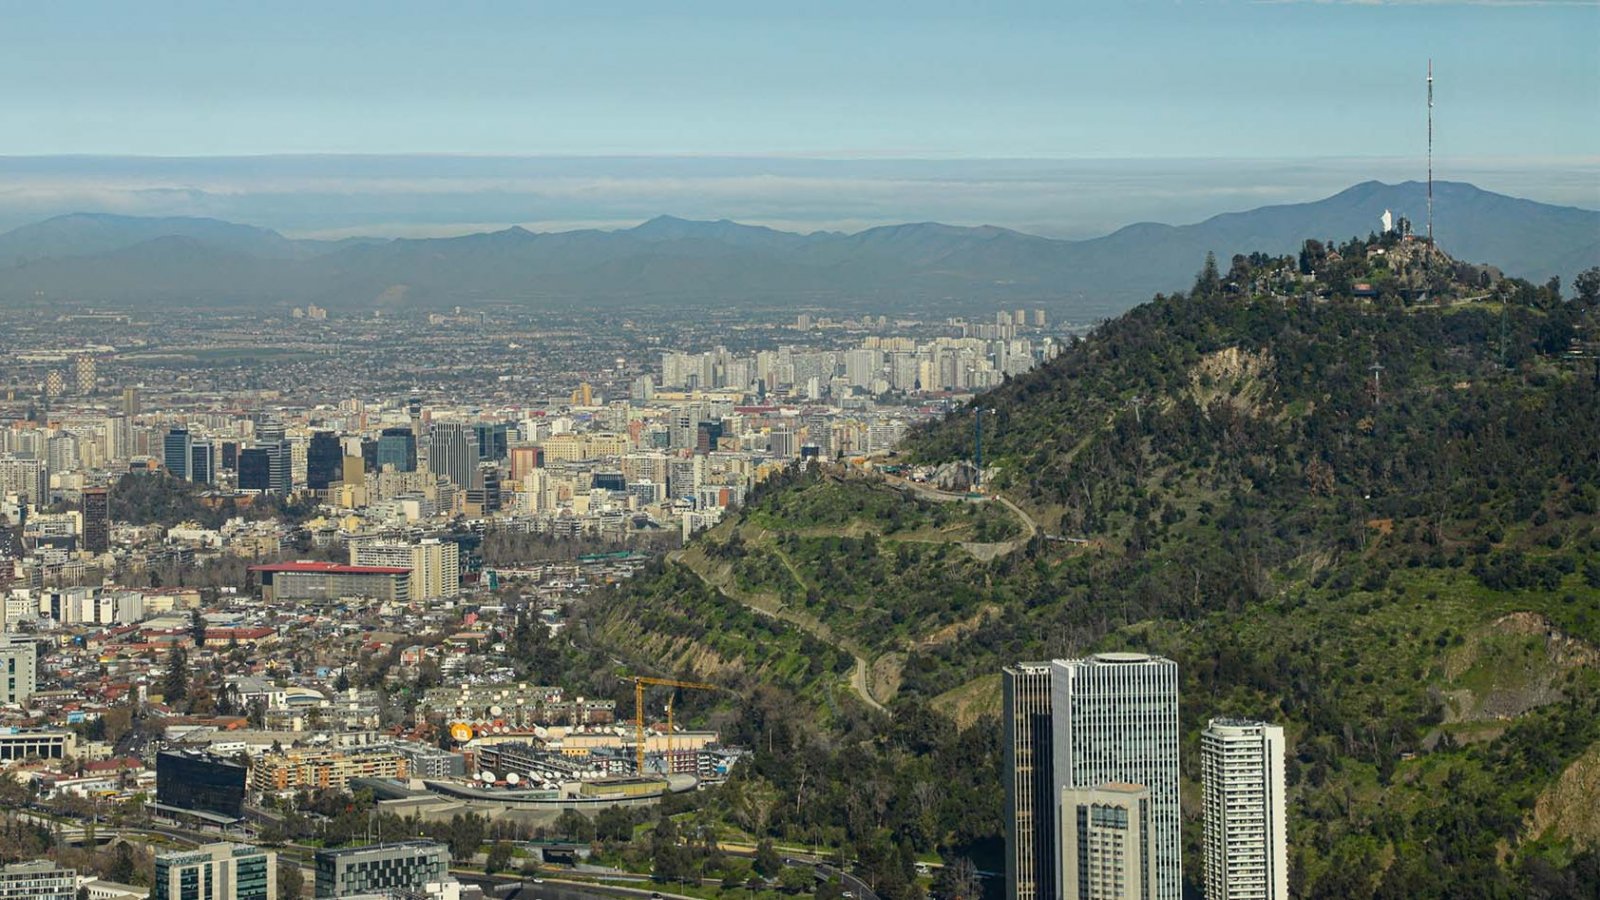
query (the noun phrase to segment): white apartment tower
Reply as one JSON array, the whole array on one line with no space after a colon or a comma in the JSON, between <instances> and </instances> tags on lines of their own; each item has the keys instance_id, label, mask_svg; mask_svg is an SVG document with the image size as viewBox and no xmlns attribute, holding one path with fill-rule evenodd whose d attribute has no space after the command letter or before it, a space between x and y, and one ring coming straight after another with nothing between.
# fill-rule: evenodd
<instances>
[{"instance_id":1,"label":"white apartment tower","mask_svg":"<svg viewBox=\"0 0 1600 900\"><path fill-rule=\"evenodd\" d=\"M1222 718L1212 719L1200 737L1204 820L1203 875L1207 900L1284 900L1288 898L1284 735L1282 727L1259 722Z\"/></svg>"},{"instance_id":2,"label":"white apartment tower","mask_svg":"<svg viewBox=\"0 0 1600 900\"><path fill-rule=\"evenodd\" d=\"M1154 889L1148 896L1153 900L1180 900L1182 879L1179 773L1178 672L1174 661L1145 654L1117 652L1076 659L1052 661L1053 770L1058 798L1071 789L1095 788L1110 783L1141 785L1149 791L1150 835L1155 864ZM1073 897L1065 859L1057 859L1057 883L1064 897ZM1068 825L1059 809L1056 833L1064 836Z\"/></svg>"}]
</instances>

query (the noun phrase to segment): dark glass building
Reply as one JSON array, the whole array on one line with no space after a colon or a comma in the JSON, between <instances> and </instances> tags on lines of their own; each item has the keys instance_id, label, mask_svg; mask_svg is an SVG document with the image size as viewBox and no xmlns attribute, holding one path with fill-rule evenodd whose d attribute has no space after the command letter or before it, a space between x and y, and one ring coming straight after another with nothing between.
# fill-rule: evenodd
<instances>
[{"instance_id":1,"label":"dark glass building","mask_svg":"<svg viewBox=\"0 0 1600 900\"><path fill-rule=\"evenodd\" d=\"M83 549L93 553L103 553L109 548L109 515L108 488L88 488L83 491L82 502L83 528Z\"/></svg>"},{"instance_id":2,"label":"dark glass building","mask_svg":"<svg viewBox=\"0 0 1600 900\"><path fill-rule=\"evenodd\" d=\"M272 488L271 475L272 451L267 448L249 448L241 451L238 458L238 486L240 490L250 490L265 493L270 492Z\"/></svg>"},{"instance_id":3,"label":"dark glass building","mask_svg":"<svg viewBox=\"0 0 1600 900\"><path fill-rule=\"evenodd\" d=\"M163 464L172 477L188 480L192 476L190 471L192 446L190 433L185 429L174 429L167 432L163 441Z\"/></svg>"},{"instance_id":4,"label":"dark glass building","mask_svg":"<svg viewBox=\"0 0 1600 900\"><path fill-rule=\"evenodd\" d=\"M313 433L307 449L307 488L313 490L326 490L334 483L341 480L343 450L337 437L332 431L318 431Z\"/></svg>"},{"instance_id":5,"label":"dark glass building","mask_svg":"<svg viewBox=\"0 0 1600 900\"><path fill-rule=\"evenodd\" d=\"M397 472L414 472L417 468L417 447L416 436L409 428L403 427L384 428L377 443L376 456L376 470L381 471L384 466L392 465Z\"/></svg>"},{"instance_id":6,"label":"dark glass building","mask_svg":"<svg viewBox=\"0 0 1600 900\"><path fill-rule=\"evenodd\" d=\"M246 787L246 768L230 760L206 754L162 750L157 757L157 801L160 805L237 818L241 817Z\"/></svg>"}]
</instances>

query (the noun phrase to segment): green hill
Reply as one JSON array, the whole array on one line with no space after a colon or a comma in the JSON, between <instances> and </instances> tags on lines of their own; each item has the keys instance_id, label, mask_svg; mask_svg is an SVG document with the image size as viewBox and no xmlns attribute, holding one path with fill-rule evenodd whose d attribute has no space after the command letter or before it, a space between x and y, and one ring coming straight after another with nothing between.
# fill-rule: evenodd
<instances>
[{"instance_id":1,"label":"green hill","mask_svg":"<svg viewBox=\"0 0 1600 900\"><path fill-rule=\"evenodd\" d=\"M996 671L1007 662L1115 648L1153 649L1181 663L1188 786L1196 786L1198 732L1214 714L1280 720L1291 734L1292 886L1301 897L1558 896L1600 874L1600 832L1590 811L1600 747L1600 391L1594 372L1595 307L1444 259L1425 264L1417 242L1356 242L1337 249L1310 245L1302 258L1236 257L1227 273L1207 267L1188 295L1160 296L1102 327L1049 364L973 402L995 412L984 437L992 484L1009 500L968 501L863 473L831 469L792 475L758 490L744 513L697 541L656 575L619 589L601 603L617 653L639 662L697 669L697 657L715 649L715 672L742 672L740 687L760 684L733 733L769 750L732 790L809 791L815 802L780 805L762 823L774 836L845 844L889 893L908 891L892 860L923 851L984 857L999 838ZM971 408L912 436L905 454L912 463L940 464L970 456ZM1197 882L1199 823L1190 820L1186 878ZM736 638L761 649L727 655ZM676 613L670 641L656 624Z\"/></svg>"}]
</instances>

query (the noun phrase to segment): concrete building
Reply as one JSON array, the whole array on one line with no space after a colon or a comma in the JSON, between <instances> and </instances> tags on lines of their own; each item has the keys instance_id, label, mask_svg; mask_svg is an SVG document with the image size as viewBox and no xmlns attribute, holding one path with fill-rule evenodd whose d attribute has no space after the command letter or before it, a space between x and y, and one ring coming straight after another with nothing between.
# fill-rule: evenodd
<instances>
[{"instance_id":1,"label":"concrete building","mask_svg":"<svg viewBox=\"0 0 1600 900\"><path fill-rule=\"evenodd\" d=\"M1144 900L1155 896L1157 869L1151 830L1152 814L1149 790L1141 785L1110 783L1092 788L1068 788L1061 797L1062 823L1063 896L1069 900Z\"/></svg>"},{"instance_id":2,"label":"concrete building","mask_svg":"<svg viewBox=\"0 0 1600 900\"><path fill-rule=\"evenodd\" d=\"M45 760L59 760L76 755L77 745L75 733L68 731L30 730L11 727L0 729L0 762L23 760L32 755Z\"/></svg>"},{"instance_id":3,"label":"concrete building","mask_svg":"<svg viewBox=\"0 0 1600 900\"><path fill-rule=\"evenodd\" d=\"M86 488L82 495L83 533L82 549L92 553L104 553L109 547L109 491L105 488Z\"/></svg>"},{"instance_id":4,"label":"concrete building","mask_svg":"<svg viewBox=\"0 0 1600 900\"><path fill-rule=\"evenodd\" d=\"M45 860L34 860L0 867L0 900L76 900L78 881L76 870L58 868L55 863Z\"/></svg>"},{"instance_id":5,"label":"concrete building","mask_svg":"<svg viewBox=\"0 0 1600 900\"><path fill-rule=\"evenodd\" d=\"M0 704L26 704L37 688L37 648L34 642L14 635L0 635Z\"/></svg>"},{"instance_id":6,"label":"concrete building","mask_svg":"<svg viewBox=\"0 0 1600 900\"><path fill-rule=\"evenodd\" d=\"M1288 896L1287 814L1285 798L1285 748L1283 728L1268 723L1221 718L1211 720L1201 736L1201 762L1204 818L1203 875L1207 900L1285 900Z\"/></svg>"},{"instance_id":7,"label":"concrete building","mask_svg":"<svg viewBox=\"0 0 1600 900\"><path fill-rule=\"evenodd\" d=\"M409 762L404 755L388 751L349 753L331 750L291 750L283 754L264 756L254 762L250 772L252 790L264 791L298 790L303 788L344 790L351 778L407 778L410 774Z\"/></svg>"},{"instance_id":8,"label":"concrete building","mask_svg":"<svg viewBox=\"0 0 1600 900\"><path fill-rule=\"evenodd\" d=\"M1002 670L1005 791L1006 859L1006 900L1055 900L1055 811L1058 800L1054 776L1051 744L1052 732L1050 663L1022 663Z\"/></svg>"},{"instance_id":9,"label":"concrete building","mask_svg":"<svg viewBox=\"0 0 1600 900\"><path fill-rule=\"evenodd\" d=\"M364 541L350 543L350 561L353 566L384 567L397 567L410 569L409 593L410 599L433 599L457 596L460 591L460 557L459 546L451 540L427 539L414 544L394 541Z\"/></svg>"},{"instance_id":10,"label":"concrete building","mask_svg":"<svg viewBox=\"0 0 1600 900\"><path fill-rule=\"evenodd\" d=\"M1150 839L1154 848L1156 879L1152 900L1181 900L1182 873L1179 777L1178 672L1174 661L1139 653L1102 653L1088 658L1056 660L1051 663L1053 769L1059 797L1070 789L1094 788L1108 783L1141 784L1149 791L1151 818ZM1057 860L1058 885L1066 887L1067 859ZM1057 833L1066 826L1058 812Z\"/></svg>"},{"instance_id":11,"label":"concrete building","mask_svg":"<svg viewBox=\"0 0 1600 900\"><path fill-rule=\"evenodd\" d=\"M358 596L405 603L410 599L411 568L406 567L340 565L321 562L292 562L249 567L249 571L257 574L266 600L336 600L340 598Z\"/></svg>"},{"instance_id":12,"label":"concrete building","mask_svg":"<svg viewBox=\"0 0 1600 900\"><path fill-rule=\"evenodd\" d=\"M154 887L151 900L277 900L276 853L247 845L222 842L202 846L193 850L161 854L156 857Z\"/></svg>"},{"instance_id":13,"label":"concrete building","mask_svg":"<svg viewBox=\"0 0 1600 900\"><path fill-rule=\"evenodd\" d=\"M428 841L403 842L317 852L315 858L315 898L334 898L387 891L403 891L422 892L429 883L442 883L448 876L450 853L445 845Z\"/></svg>"}]
</instances>

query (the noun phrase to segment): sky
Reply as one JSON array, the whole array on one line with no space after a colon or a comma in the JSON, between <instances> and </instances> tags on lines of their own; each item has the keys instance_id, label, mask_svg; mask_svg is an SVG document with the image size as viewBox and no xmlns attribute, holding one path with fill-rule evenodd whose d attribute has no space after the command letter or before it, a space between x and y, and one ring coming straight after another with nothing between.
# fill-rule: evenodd
<instances>
[{"instance_id":1,"label":"sky","mask_svg":"<svg viewBox=\"0 0 1600 900\"><path fill-rule=\"evenodd\" d=\"M874 176L902 180L918 161L956 161L991 178L994 160L1052 160L1071 170L1102 159L1168 170L1184 161L1232 160L1226 173L1201 164L1191 170L1237 186L1263 167L1274 172L1319 160L1406 160L1405 166L1374 163L1372 177L1415 171L1425 145L1424 74L1430 56L1436 71L1437 155L1457 172L1510 172L1503 187L1557 202L1600 206L1600 2L1070 2L629 2L297 2L0 2L0 81L8 86L0 112L0 157L74 156L207 158L294 154L443 155L585 159L725 160L759 194L766 171L749 172L739 160L908 161L908 168ZM219 183L200 166L115 185L102 176L48 181L63 204L101 190L219 193L263 190ZM617 211L582 214L584 183L600 196L641 176L622 164L565 178L566 202L533 220L609 220ZM49 206L40 181L0 183L0 221ZM853 221L860 213L846 204L791 217L817 223ZM1084 216L1052 225L1023 210L1007 224L1074 229L1091 227ZM466 224L485 209L469 205L414 217ZM359 227L335 218L284 225L302 229ZM732 197L728 212L760 215L762 206ZM496 189L492 174L459 192L463 197ZM390 185L403 197L418 183L390 173ZM444 176L417 169L410 176L438 186Z\"/></svg>"}]
</instances>

